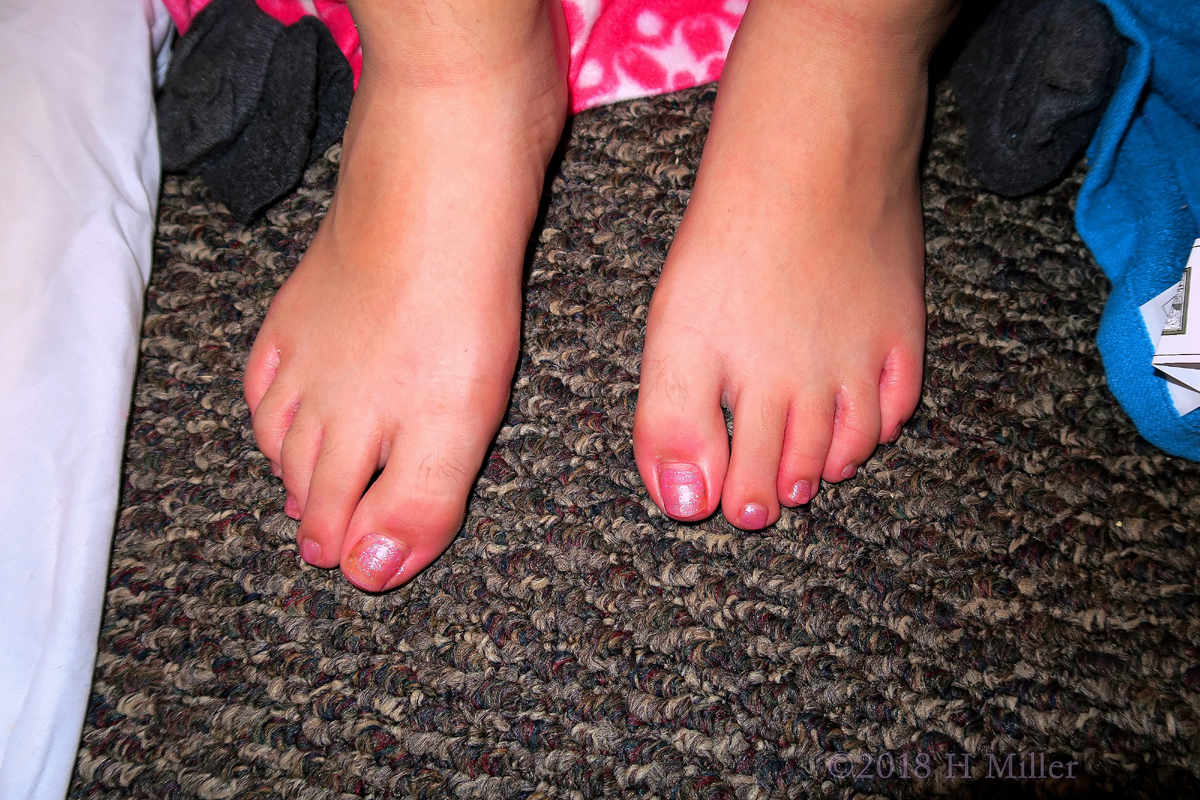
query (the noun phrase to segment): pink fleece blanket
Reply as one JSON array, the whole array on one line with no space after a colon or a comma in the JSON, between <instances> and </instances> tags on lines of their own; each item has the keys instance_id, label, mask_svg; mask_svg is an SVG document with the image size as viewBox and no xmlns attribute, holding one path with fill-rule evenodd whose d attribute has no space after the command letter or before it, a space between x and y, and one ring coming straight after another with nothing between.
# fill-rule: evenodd
<instances>
[{"instance_id":1,"label":"pink fleece blanket","mask_svg":"<svg viewBox=\"0 0 1200 800\"><path fill-rule=\"evenodd\" d=\"M718 79L730 44L748 0L562 0L569 31L571 50L569 79L573 112L608 103L669 92ZM309 14L318 16L327 26L352 67L356 87L363 59L356 28L344 0L255 0L261 9L287 25ZM181 34L185 33L191 20L211 0L163 0Z\"/></svg>"}]
</instances>

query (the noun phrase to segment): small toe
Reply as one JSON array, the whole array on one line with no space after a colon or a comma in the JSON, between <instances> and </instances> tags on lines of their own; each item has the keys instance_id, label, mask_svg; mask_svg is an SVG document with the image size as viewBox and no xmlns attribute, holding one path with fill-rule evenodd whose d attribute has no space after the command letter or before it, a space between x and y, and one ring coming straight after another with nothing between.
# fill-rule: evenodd
<instances>
[{"instance_id":1,"label":"small toe","mask_svg":"<svg viewBox=\"0 0 1200 800\"><path fill-rule=\"evenodd\" d=\"M308 500L311 480L321 451L324 434L321 420L314 414L300 411L296 415L288 429L280 450L281 479L289 497L293 501L299 519L304 516Z\"/></svg>"},{"instance_id":2,"label":"small toe","mask_svg":"<svg viewBox=\"0 0 1200 800\"><path fill-rule=\"evenodd\" d=\"M765 396L746 392L739 395L735 406L731 457L723 488L721 505L726 519L735 526L747 530L758 530L776 522L779 516L777 480L788 413L787 393L779 391Z\"/></svg>"},{"instance_id":3,"label":"small toe","mask_svg":"<svg viewBox=\"0 0 1200 800\"><path fill-rule=\"evenodd\" d=\"M272 471L278 473L282 464L282 449L285 438L299 410L299 399L297 393L281 381L275 381L260 400L252 414L252 427L257 447L271 464Z\"/></svg>"},{"instance_id":4,"label":"small toe","mask_svg":"<svg viewBox=\"0 0 1200 800\"><path fill-rule=\"evenodd\" d=\"M380 436L369 430L356 431L334 430L322 438L322 445L308 489L307 500L302 509L302 520L297 535L301 555L311 565L328 568L338 566L344 538L354 513L378 464L380 449Z\"/></svg>"},{"instance_id":5,"label":"small toe","mask_svg":"<svg viewBox=\"0 0 1200 800\"><path fill-rule=\"evenodd\" d=\"M273 382L280 364L280 352L270 334L260 331L251 350L243 375L243 395L253 416L257 409Z\"/></svg>"},{"instance_id":6,"label":"small toe","mask_svg":"<svg viewBox=\"0 0 1200 800\"><path fill-rule=\"evenodd\" d=\"M833 435L822 476L827 482L836 482L854 477L859 466L868 459L879 442L880 432L880 415L877 386L873 383L868 385L857 385L842 388L837 397L834 416Z\"/></svg>"},{"instance_id":7,"label":"small toe","mask_svg":"<svg viewBox=\"0 0 1200 800\"><path fill-rule=\"evenodd\" d=\"M919 400L922 383L923 364L920 352L898 348L886 360L881 374L879 386L879 398L881 425L881 444L894 442L899 438L903 425L915 412Z\"/></svg>"},{"instance_id":8,"label":"small toe","mask_svg":"<svg viewBox=\"0 0 1200 800\"><path fill-rule=\"evenodd\" d=\"M776 487L780 504L793 508L808 503L818 493L833 436L835 397L833 390L810 390L794 400L790 408L778 470Z\"/></svg>"}]
</instances>

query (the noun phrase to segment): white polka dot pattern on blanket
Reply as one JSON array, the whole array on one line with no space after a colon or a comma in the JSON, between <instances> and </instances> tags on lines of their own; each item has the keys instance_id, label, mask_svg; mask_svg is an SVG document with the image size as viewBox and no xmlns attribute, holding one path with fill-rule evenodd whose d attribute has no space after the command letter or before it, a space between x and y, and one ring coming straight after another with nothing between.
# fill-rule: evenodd
<instances>
[{"instance_id":1,"label":"white polka dot pattern on blanket","mask_svg":"<svg viewBox=\"0 0 1200 800\"><path fill-rule=\"evenodd\" d=\"M570 80L573 112L613 102L675 91L718 79L734 34L748 3L744 0L562 0L571 42ZM288 25L305 15L315 14L325 22L352 67L356 87L361 71L362 57L357 31L343 0L256 0L262 11ZM163 0L180 31L185 33L192 19L210 0Z\"/></svg>"},{"instance_id":2,"label":"white polka dot pattern on blanket","mask_svg":"<svg viewBox=\"0 0 1200 800\"><path fill-rule=\"evenodd\" d=\"M607 103L679 90L717 79L746 5L745 0L563 0L571 41L571 71L572 107L575 112Z\"/></svg>"}]
</instances>

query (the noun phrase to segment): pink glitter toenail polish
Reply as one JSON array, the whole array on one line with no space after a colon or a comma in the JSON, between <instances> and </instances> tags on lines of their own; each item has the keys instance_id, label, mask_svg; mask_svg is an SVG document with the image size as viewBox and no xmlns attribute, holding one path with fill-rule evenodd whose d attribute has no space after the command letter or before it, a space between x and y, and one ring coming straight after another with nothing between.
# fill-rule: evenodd
<instances>
[{"instance_id":1,"label":"pink glitter toenail polish","mask_svg":"<svg viewBox=\"0 0 1200 800\"><path fill-rule=\"evenodd\" d=\"M316 542L307 538L301 538L299 545L299 551L304 561L310 564L316 565L321 558L322 550L321 546Z\"/></svg>"},{"instance_id":2,"label":"pink glitter toenail polish","mask_svg":"<svg viewBox=\"0 0 1200 800\"><path fill-rule=\"evenodd\" d=\"M851 478L855 476L857 471L857 465L853 464L848 464L843 470L841 474L843 479L847 479Z\"/></svg>"},{"instance_id":3,"label":"pink glitter toenail polish","mask_svg":"<svg viewBox=\"0 0 1200 800\"><path fill-rule=\"evenodd\" d=\"M377 533L371 533L364 537L352 548L343 567L346 576L357 586L368 591L382 591L402 570L405 563L412 551L410 547L387 536Z\"/></svg>"},{"instance_id":4,"label":"pink glitter toenail polish","mask_svg":"<svg viewBox=\"0 0 1200 800\"><path fill-rule=\"evenodd\" d=\"M802 480L795 483L791 491L790 496L791 501L800 504L806 504L812 499L812 487L809 481Z\"/></svg>"},{"instance_id":5,"label":"pink glitter toenail polish","mask_svg":"<svg viewBox=\"0 0 1200 800\"><path fill-rule=\"evenodd\" d=\"M763 505L751 503L744 506L738 516L738 522L742 527L753 530L757 530L765 527L767 521L768 513L767 508Z\"/></svg>"},{"instance_id":6,"label":"pink glitter toenail polish","mask_svg":"<svg viewBox=\"0 0 1200 800\"><path fill-rule=\"evenodd\" d=\"M289 494L285 502L284 513L292 519L299 520L300 518L300 514L297 501L293 496Z\"/></svg>"},{"instance_id":7,"label":"pink glitter toenail polish","mask_svg":"<svg viewBox=\"0 0 1200 800\"><path fill-rule=\"evenodd\" d=\"M659 465L660 490L665 511L672 517L681 518L693 517L707 508L707 494L703 474L696 465L685 463Z\"/></svg>"}]
</instances>

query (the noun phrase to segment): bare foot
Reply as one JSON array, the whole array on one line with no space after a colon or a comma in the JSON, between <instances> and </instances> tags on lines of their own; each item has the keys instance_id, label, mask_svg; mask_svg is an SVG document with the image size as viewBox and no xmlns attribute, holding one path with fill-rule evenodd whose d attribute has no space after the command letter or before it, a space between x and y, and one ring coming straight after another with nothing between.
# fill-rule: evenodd
<instances>
[{"instance_id":1,"label":"bare foot","mask_svg":"<svg viewBox=\"0 0 1200 800\"><path fill-rule=\"evenodd\" d=\"M327 215L307 252L270 307L246 367L245 388L257 442L288 490L287 511L300 519L298 549L309 564L340 568L353 584L371 591L390 589L408 580L444 551L461 525L469 492L504 412L518 353L523 259L540 198L545 170L559 138L567 111L565 23L557 0L465 0L454 5L362 0L352 5L364 45L364 69L346 132L337 190Z\"/></svg>"},{"instance_id":2,"label":"bare foot","mask_svg":"<svg viewBox=\"0 0 1200 800\"><path fill-rule=\"evenodd\" d=\"M703 519L721 505L728 521L745 530L760 529L777 521L781 507L808 503L823 481L851 478L880 442L894 441L919 400L924 348L923 235L917 169L925 115L928 56L949 16L944 1L847 0L810 4L757 0L750 4L723 72L712 124L693 194L654 295L649 316L634 434L636 463L652 497L667 514L681 520ZM731 449L721 406L734 414Z\"/></svg>"}]
</instances>

